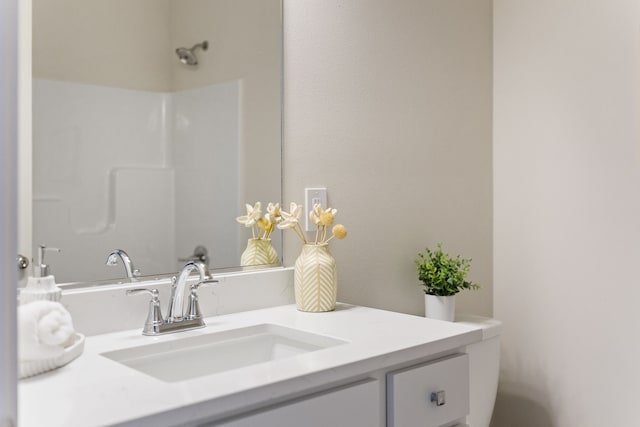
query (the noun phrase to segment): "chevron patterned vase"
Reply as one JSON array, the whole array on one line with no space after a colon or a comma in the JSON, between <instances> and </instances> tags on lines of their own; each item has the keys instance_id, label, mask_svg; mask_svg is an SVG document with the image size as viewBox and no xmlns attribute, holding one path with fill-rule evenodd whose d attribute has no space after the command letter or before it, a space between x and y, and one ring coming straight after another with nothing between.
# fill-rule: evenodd
<instances>
[{"instance_id":1,"label":"chevron patterned vase","mask_svg":"<svg viewBox=\"0 0 640 427\"><path fill-rule=\"evenodd\" d=\"M307 244L303 245L302 252L295 262L294 275L294 290L297 309L301 311L310 312L325 312L334 310L336 305L337 285L336 264L335 260L329 251L327 243L323 244Z\"/></svg>"},{"instance_id":2,"label":"chevron patterned vase","mask_svg":"<svg viewBox=\"0 0 640 427\"><path fill-rule=\"evenodd\" d=\"M252 238L248 240L247 246L241 257L241 266L274 266L279 265L279 258L277 253L272 244L271 239L262 239Z\"/></svg>"}]
</instances>

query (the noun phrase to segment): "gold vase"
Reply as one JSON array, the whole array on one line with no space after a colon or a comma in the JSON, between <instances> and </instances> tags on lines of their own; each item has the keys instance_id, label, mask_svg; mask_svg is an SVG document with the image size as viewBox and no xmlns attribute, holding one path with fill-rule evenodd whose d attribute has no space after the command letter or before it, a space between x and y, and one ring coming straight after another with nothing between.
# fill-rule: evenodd
<instances>
[{"instance_id":1,"label":"gold vase","mask_svg":"<svg viewBox=\"0 0 640 427\"><path fill-rule=\"evenodd\" d=\"M337 285L336 263L328 248L327 243L318 245L312 244L307 244L303 245L302 251L295 263L294 274L294 290L297 309L301 311L310 312L324 312L334 310L336 305Z\"/></svg>"},{"instance_id":2,"label":"gold vase","mask_svg":"<svg viewBox=\"0 0 640 427\"><path fill-rule=\"evenodd\" d=\"M275 266L279 265L279 258L277 252L273 246L271 239L266 239L250 238L248 241L247 246L241 257L241 266Z\"/></svg>"}]
</instances>

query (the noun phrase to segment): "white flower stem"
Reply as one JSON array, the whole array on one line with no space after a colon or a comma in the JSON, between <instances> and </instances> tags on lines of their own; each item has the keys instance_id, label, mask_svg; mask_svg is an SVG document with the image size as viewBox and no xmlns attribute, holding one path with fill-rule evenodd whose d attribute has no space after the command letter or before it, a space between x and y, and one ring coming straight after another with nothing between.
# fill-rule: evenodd
<instances>
[{"instance_id":1,"label":"white flower stem","mask_svg":"<svg viewBox=\"0 0 640 427\"><path fill-rule=\"evenodd\" d=\"M298 229L300 226L298 222L296 225L297 226L292 229L295 231L299 238L300 237L304 244L307 244L306 238L304 236Z\"/></svg>"}]
</instances>

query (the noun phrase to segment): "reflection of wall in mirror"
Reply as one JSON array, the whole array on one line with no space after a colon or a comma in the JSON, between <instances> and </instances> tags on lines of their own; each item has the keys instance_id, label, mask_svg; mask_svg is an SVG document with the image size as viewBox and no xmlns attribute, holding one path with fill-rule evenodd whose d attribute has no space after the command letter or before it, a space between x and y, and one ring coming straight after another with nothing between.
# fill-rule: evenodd
<instances>
[{"instance_id":1,"label":"reflection of wall in mirror","mask_svg":"<svg viewBox=\"0 0 640 427\"><path fill-rule=\"evenodd\" d=\"M215 265L234 265L239 248L238 228L227 226L233 222L233 215L217 207L237 205L239 182L237 174L238 152L238 83L234 82L174 93L154 93L34 79L34 140L37 144L33 154L34 201L34 235L36 241L53 242L64 248L63 255L51 260L59 281L87 280L121 276L123 271L101 266L103 259L113 248L122 247L127 251L142 272L164 272L178 269L176 262L179 253L189 254L196 243L210 248ZM226 242L224 251L216 251L215 242Z\"/></svg>"},{"instance_id":2,"label":"reflection of wall in mirror","mask_svg":"<svg viewBox=\"0 0 640 427\"><path fill-rule=\"evenodd\" d=\"M209 247L213 267L236 266L246 238L233 220L247 200L280 200L280 10L279 1L173 0L110 0L86 2L82 0L33 1L34 115L34 244L46 243L66 250L51 262L60 282L123 276L121 270L102 266L107 252L118 246L128 251L143 274L177 270L176 258L190 255L197 243ZM210 44L208 52L198 52L200 65L194 68L180 64L174 52L177 46L189 46L206 38ZM198 172L192 163L198 158L204 163ZM124 225L125 218L133 219L135 225ZM197 139L208 141L195 149ZM222 190L213 197L206 197L215 190Z\"/></svg>"}]
</instances>

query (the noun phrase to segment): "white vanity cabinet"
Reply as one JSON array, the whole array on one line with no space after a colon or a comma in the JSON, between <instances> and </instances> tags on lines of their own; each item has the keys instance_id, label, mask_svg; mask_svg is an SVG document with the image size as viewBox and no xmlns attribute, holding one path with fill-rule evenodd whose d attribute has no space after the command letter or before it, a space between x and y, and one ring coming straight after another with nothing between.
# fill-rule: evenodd
<instances>
[{"instance_id":1,"label":"white vanity cabinet","mask_svg":"<svg viewBox=\"0 0 640 427\"><path fill-rule=\"evenodd\" d=\"M298 426L313 427L336 427L340 426L359 427L373 427L384 426L381 422L380 396L381 392L379 381L374 379L370 379L363 382L320 393L258 411L250 415L244 415L229 421L200 425L204 427L294 427Z\"/></svg>"},{"instance_id":2,"label":"white vanity cabinet","mask_svg":"<svg viewBox=\"0 0 640 427\"><path fill-rule=\"evenodd\" d=\"M461 426L469 411L469 359L467 354L453 354L453 355L395 370L372 373L373 378L353 384L303 397L221 422L198 424L199 427L299 427L424 427ZM386 400L386 408L381 407Z\"/></svg>"},{"instance_id":3,"label":"white vanity cabinet","mask_svg":"<svg viewBox=\"0 0 640 427\"><path fill-rule=\"evenodd\" d=\"M119 331L87 337L84 352L78 359L51 373L21 381L19 385L19 417L21 427L99 427L103 426L138 427L448 427L464 423L469 410L469 358L465 353L466 347L482 340L482 331L464 325L364 307L339 304L333 313L306 313L297 311L293 304L206 318L207 328L156 337L142 336L140 329ZM240 337L250 337L243 331L256 329L271 331L271 339L292 340L313 335L342 342L331 346L175 381L163 379L104 355L120 351L132 354L138 346L151 354L145 364L163 360L167 349L179 349L180 360L164 366L179 371L188 363L187 350L193 348L192 342L229 344ZM266 325L295 330L295 337L275 334ZM444 405L431 402L431 394L443 391ZM221 351L229 351L235 347L214 347ZM207 362L223 364L223 359ZM154 351L163 356L155 359ZM242 346L244 352L254 351Z\"/></svg>"}]
</instances>

